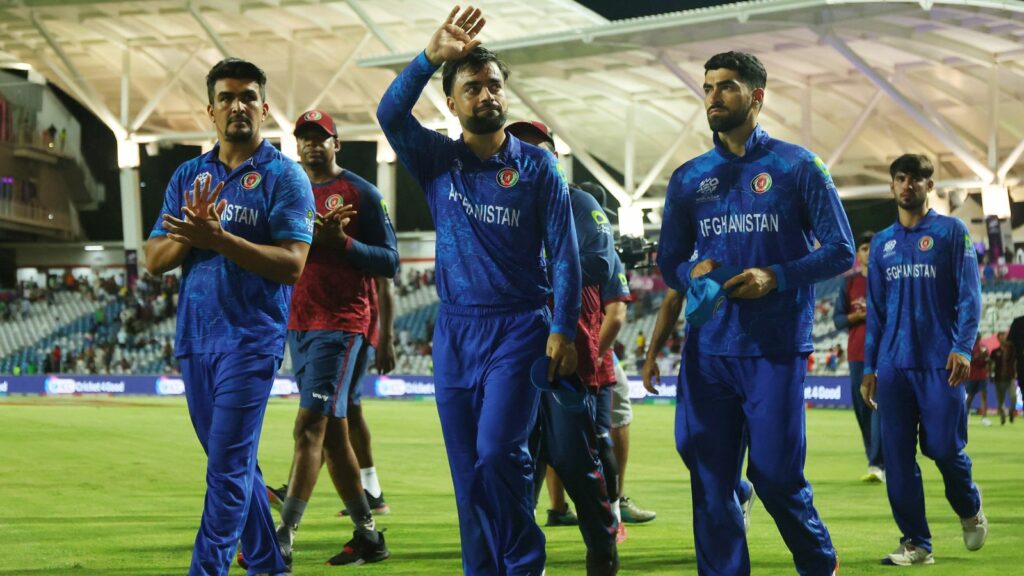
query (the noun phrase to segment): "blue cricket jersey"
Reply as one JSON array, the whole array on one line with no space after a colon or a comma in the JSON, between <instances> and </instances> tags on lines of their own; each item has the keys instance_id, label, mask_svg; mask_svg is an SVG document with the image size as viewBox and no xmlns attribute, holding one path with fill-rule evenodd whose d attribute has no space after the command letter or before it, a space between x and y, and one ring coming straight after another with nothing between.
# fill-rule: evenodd
<instances>
[{"instance_id":1,"label":"blue cricket jersey","mask_svg":"<svg viewBox=\"0 0 1024 576\"><path fill-rule=\"evenodd\" d=\"M871 243L868 273L867 333L865 340L865 374L873 374L883 362L896 368L929 369L945 369L950 352L955 352L970 361L981 314L981 293L977 256L967 228L959 219L941 215L930 210L914 228L906 228L897 222L874 236Z\"/></svg>"},{"instance_id":2,"label":"blue cricket jersey","mask_svg":"<svg viewBox=\"0 0 1024 576\"><path fill-rule=\"evenodd\" d=\"M570 187L570 201L577 238L583 286L603 286L608 283L614 272L614 264L617 257L614 248L614 242L610 222L596 199L590 193Z\"/></svg>"},{"instance_id":3,"label":"blue cricket jersey","mask_svg":"<svg viewBox=\"0 0 1024 576\"><path fill-rule=\"evenodd\" d=\"M718 313L700 328L688 326L688 341L696 341L701 353L728 356L757 356L811 352L814 311L814 283L835 276L853 266L854 246L849 224L828 170L819 157L802 147L772 138L758 125L748 140L742 158L731 153L714 134L715 148L683 164L673 173L668 187L657 261L667 285L684 294L688 289L691 269L697 262L710 258L725 266L770 268L776 274L777 288L758 300L726 299Z\"/></svg>"},{"instance_id":4,"label":"blue cricket jersey","mask_svg":"<svg viewBox=\"0 0 1024 576\"><path fill-rule=\"evenodd\" d=\"M574 338L581 300L581 273L568 189L552 154L509 135L499 153L482 161L463 143L424 127L412 116L412 108L436 69L421 52L394 80L381 100L377 113L381 127L398 157L423 188L436 228L436 284L441 303L512 311L543 307L552 293L544 257L546 245L552 268L554 307L552 332Z\"/></svg>"},{"instance_id":5,"label":"blue cricket jersey","mask_svg":"<svg viewBox=\"0 0 1024 576\"><path fill-rule=\"evenodd\" d=\"M283 355L292 286L275 282L245 269L215 251L192 248L183 263L177 317L175 352L177 356L205 353L235 352ZM311 243L314 220L314 205L310 182L300 166L280 153L265 139L251 158L230 172L218 159L219 143L211 151L180 165L167 187L161 212L149 238L168 234L162 226L163 213L181 219L186 193L191 194L195 181L211 180L211 190L221 181L226 182L219 198L228 202L221 216L221 225L225 231L257 244L269 245L286 239Z\"/></svg>"}]
</instances>

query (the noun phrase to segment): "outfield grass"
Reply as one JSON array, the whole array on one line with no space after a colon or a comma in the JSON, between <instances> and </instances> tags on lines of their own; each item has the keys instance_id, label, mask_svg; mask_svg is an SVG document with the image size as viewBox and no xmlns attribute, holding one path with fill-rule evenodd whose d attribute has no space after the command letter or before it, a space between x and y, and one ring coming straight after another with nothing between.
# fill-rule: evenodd
<instances>
[{"instance_id":1,"label":"outfield grass","mask_svg":"<svg viewBox=\"0 0 1024 576\"><path fill-rule=\"evenodd\" d=\"M0 575L185 575L203 501L205 459L192 431L183 399L78 399L13 397L0 399L0 538ZM322 561L336 553L352 531L350 523L334 516L340 505L326 478L319 483L298 537L294 574L365 574L447 575L460 573L459 543L452 489L434 406L428 401L368 401L365 409L372 426L377 466L393 513L377 521L387 532L392 559L374 566L327 568ZM962 544L959 524L944 499L941 479L930 461L922 465L937 564L924 569L929 575L1003 575L1024 573L1024 423L982 429L972 417L969 450L975 464L975 478L983 488L992 531L983 551L968 554ZM879 557L896 547L898 535L882 488L857 481L865 466L852 413L845 411L809 411L808 475L815 487L816 502L840 553L844 575L888 574L902 569L878 566ZM622 574L696 574L692 536L688 474L674 451L672 432L673 407L661 405L636 406L626 492L644 507L658 511L657 521L629 528L629 540L620 547ZM269 483L282 483L291 459L291 428L297 401L276 399L269 405L261 448L261 465ZM766 511L755 507L749 540L754 575L794 574L790 557ZM576 528L548 529L548 575L582 575L583 544Z\"/></svg>"}]
</instances>

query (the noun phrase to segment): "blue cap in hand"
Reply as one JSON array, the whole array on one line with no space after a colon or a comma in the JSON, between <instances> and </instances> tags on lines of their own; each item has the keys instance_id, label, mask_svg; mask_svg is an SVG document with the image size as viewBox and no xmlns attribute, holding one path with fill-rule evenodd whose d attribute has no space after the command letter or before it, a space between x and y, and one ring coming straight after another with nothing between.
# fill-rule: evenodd
<instances>
[{"instance_id":1,"label":"blue cap in hand","mask_svg":"<svg viewBox=\"0 0 1024 576\"><path fill-rule=\"evenodd\" d=\"M722 289L722 284L743 271L741 267L729 266L721 266L706 274L691 280L687 293L687 299L685 309L685 318L687 323L699 327L709 322L727 296L727 292Z\"/></svg>"},{"instance_id":2,"label":"blue cap in hand","mask_svg":"<svg viewBox=\"0 0 1024 576\"><path fill-rule=\"evenodd\" d=\"M582 411L585 407L586 391L583 383L576 373L567 376L555 375L554 381L548 381L548 374L551 358L547 356L541 356L531 365L531 380L533 385L542 392L551 392L556 401L565 408L571 411Z\"/></svg>"}]
</instances>

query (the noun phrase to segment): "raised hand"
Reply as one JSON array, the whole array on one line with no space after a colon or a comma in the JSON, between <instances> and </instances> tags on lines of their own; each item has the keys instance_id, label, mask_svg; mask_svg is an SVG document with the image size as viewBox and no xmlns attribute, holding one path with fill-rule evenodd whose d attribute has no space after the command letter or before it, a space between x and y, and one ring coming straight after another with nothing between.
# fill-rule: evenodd
<instances>
[{"instance_id":1,"label":"raised hand","mask_svg":"<svg viewBox=\"0 0 1024 576\"><path fill-rule=\"evenodd\" d=\"M425 50L426 57L433 65L439 65L446 61L457 60L467 55L483 41L475 38L486 23L480 9L469 6L459 15L460 6L456 5L443 23L431 38Z\"/></svg>"},{"instance_id":2,"label":"raised hand","mask_svg":"<svg viewBox=\"0 0 1024 576\"><path fill-rule=\"evenodd\" d=\"M197 180L194 184L191 195L186 194L186 205L182 207L183 220L164 213L162 226L168 231L168 238L176 242L200 249L212 249L218 238L223 232L220 223L220 216L227 204L226 200L217 201L224 186L223 180L210 191L211 179L203 179L202 184Z\"/></svg>"}]
</instances>

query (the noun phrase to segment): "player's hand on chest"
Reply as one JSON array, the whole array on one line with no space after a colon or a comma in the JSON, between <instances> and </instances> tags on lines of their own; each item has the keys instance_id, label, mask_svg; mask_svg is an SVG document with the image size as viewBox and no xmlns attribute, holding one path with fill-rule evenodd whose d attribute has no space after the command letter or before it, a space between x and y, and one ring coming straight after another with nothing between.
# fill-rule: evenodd
<instances>
[{"instance_id":1,"label":"player's hand on chest","mask_svg":"<svg viewBox=\"0 0 1024 576\"><path fill-rule=\"evenodd\" d=\"M221 214L221 226L227 231L233 234L249 238L263 233L268 225L268 208L263 194L243 187L240 182L234 181L227 184L221 196L227 203Z\"/></svg>"}]
</instances>

